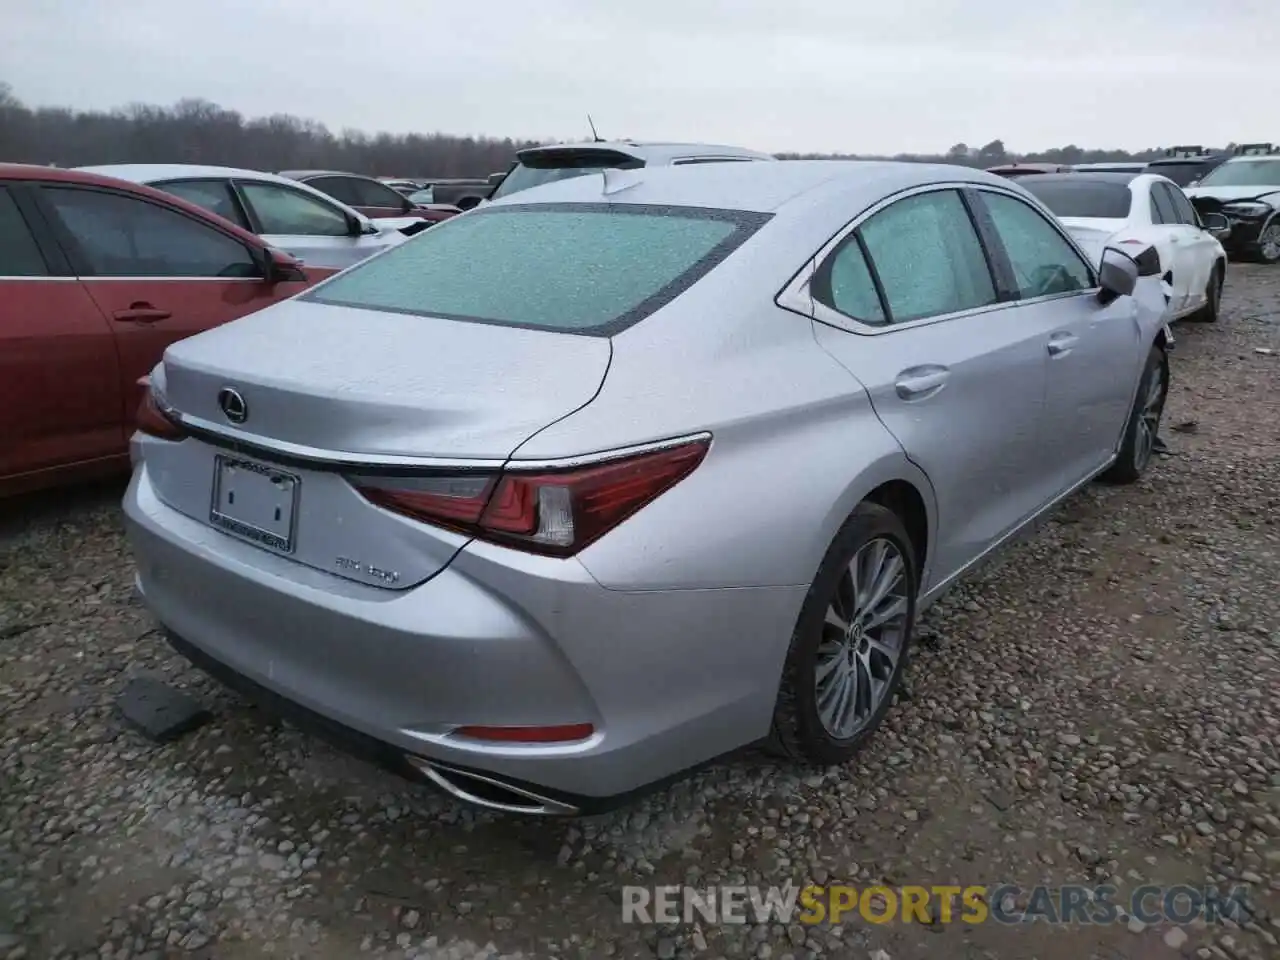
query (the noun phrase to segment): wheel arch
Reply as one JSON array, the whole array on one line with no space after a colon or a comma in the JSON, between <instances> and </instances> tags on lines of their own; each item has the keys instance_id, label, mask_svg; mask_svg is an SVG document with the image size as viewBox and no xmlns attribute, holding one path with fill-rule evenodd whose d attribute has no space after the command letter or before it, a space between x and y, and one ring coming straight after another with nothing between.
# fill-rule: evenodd
<instances>
[{"instance_id":1,"label":"wheel arch","mask_svg":"<svg viewBox=\"0 0 1280 960\"><path fill-rule=\"evenodd\" d=\"M935 553L937 522L936 495L927 475L903 453L882 458L859 473L832 507L823 524L824 540L816 556L813 567L816 571L823 555L844 524L862 502L872 502L891 510L899 517L911 538L915 550L920 588L928 582L929 565Z\"/></svg>"}]
</instances>

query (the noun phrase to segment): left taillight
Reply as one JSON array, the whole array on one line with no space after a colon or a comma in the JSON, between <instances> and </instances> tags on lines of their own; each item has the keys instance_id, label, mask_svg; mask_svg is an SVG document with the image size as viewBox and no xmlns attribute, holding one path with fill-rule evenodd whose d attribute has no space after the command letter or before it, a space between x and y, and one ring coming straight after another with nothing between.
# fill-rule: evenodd
<instances>
[{"instance_id":1,"label":"left taillight","mask_svg":"<svg viewBox=\"0 0 1280 960\"><path fill-rule=\"evenodd\" d=\"M410 518L530 552L555 556L572 556L614 528L692 473L705 457L710 441L701 439L570 469L531 471L510 468L496 473L409 478L349 477L353 485L370 502Z\"/></svg>"},{"instance_id":2,"label":"left taillight","mask_svg":"<svg viewBox=\"0 0 1280 960\"><path fill-rule=\"evenodd\" d=\"M168 440L182 440L187 434L171 412L167 404L154 388L147 377L137 381L143 389L143 395L136 413L135 426L139 432L152 437Z\"/></svg>"}]
</instances>

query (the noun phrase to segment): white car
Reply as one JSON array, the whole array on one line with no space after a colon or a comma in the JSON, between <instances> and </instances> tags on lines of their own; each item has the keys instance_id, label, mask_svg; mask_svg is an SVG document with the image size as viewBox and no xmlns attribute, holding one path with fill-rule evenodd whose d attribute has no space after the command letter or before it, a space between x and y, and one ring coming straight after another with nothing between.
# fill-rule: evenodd
<instances>
[{"instance_id":1,"label":"white car","mask_svg":"<svg viewBox=\"0 0 1280 960\"><path fill-rule=\"evenodd\" d=\"M518 152L516 161L485 202L494 201L528 188L612 169L635 169L644 167L673 166L719 162L763 161L776 162L777 158L770 154L734 146L702 144L625 141L593 141L581 143L552 144L524 149Z\"/></svg>"},{"instance_id":2,"label":"white car","mask_svg":"<svg viewBox=\"0 0 1280 960\"><path fill-rule=\"evenodd\" d=\"M154 187L185 199L263 237L266 242L313 266L342 269L399 243L430 225L423 220L410 217L371 219L323 193L303 184L270 173L222 167L185 164L119 164L78 168L85 171Z\"/></svg>"},{"instance_id":3,"label":"white car","mask_svg":"<svg viewBox=\"0 0 1280 960\"><path fill-rule=\"evenodd\" d=\"M1018 182L1050 209L1097 264L1105 247L1116 247L1136 257L1145 274L1162 276L1168 301L1166 323L1188 317L1211 321L1217 319L1228 257L1218 237L1230 231L1225 217L1198 214L1182 190L1169 179L1155 174L1071 172L1025 178Z\"/></svg>"},{"instance_id":4,"label":"white car","mask_svg":"<svg viewBox=\"0 0 1280 960\"><path fill-rule=\"evenodd\" d=\"M1243 146L1241 150L1254 146L1266 148L1267 153L1240 153L1219 165L1186 191L1203 218L1208 213L1220 213L1230 221L1231 233L1225 243L1230 255L1269 264L1280 264L1280 154L1269 144Z\"/></svg>"}]
</instances>

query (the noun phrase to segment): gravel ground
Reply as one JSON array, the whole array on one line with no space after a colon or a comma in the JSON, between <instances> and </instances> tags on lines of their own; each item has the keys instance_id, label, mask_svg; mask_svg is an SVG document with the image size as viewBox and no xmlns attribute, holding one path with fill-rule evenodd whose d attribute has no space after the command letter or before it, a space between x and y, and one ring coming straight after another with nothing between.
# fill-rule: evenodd
<instances>
[{"instance_id":1,"label":"gravel ground","mask_svg":"<svg viewBox=\"0 0 1280 960\"><path fill-rule=\"evenodd\" d=\"M1280 362L1280 268L1232 266L1222 323L1180 327L1166 437L1172 452L1135 488L1091 487L1064 506L1050 523L929 612L906 696L856 764L824 773L785 768L749 752L618 813L584 821L530 821L473 811L345 757L246 705L169 652L132 593L115 485L6 504L0 527L0 960L47 958L480 957L1027 958L1280 957ZM1234 926L1145 927L1136 922L1077 928L847 924L836 928L769 924L662 928L621 923L621 884L787 882L996 883L1243 884L1250 909ZM215 713L211 724L176 743L158 747L121 725L112 701L135 675L159 676L195 695Z\"/></svg>"}]
</instances>

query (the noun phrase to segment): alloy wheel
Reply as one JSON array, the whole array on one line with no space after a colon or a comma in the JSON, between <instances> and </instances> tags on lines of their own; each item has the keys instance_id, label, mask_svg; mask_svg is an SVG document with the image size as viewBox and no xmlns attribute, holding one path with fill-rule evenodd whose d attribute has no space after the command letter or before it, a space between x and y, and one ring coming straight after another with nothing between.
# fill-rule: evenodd
<instances>
[{"instance_id":1,"label":"alloy wheel","mask_svg":"<svg viewBox=\"0 0 1280 960\"><path fill-rule=\"evenodd\" d=\"M1271 223L1263 233L1259 241L1261 257L1269 262L1280 260L1280 223Z\"/></svg>"},{"instance_id":2,"label":"alloy wheel","mask_svg":"<svg viewBox=\"0 0 1280 960\"><path fill-rule=\"evenodd\" d=\"M859 734L870 722L884 702L903 650L909 609L907 567L900 549L888 539L875 538L862 546L842 573L826 612L814 670L817 711L827 733L837 740L848 740Z\"/></svg>"}]
</instances>

